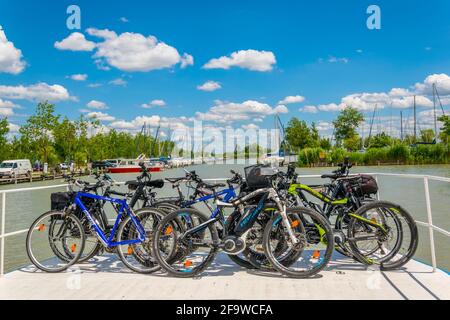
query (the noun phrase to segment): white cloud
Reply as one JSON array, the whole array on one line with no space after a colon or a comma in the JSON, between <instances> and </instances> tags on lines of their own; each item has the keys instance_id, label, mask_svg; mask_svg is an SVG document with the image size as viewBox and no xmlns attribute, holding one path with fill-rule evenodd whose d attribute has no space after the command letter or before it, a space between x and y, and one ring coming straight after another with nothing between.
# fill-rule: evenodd
<instances>
[{"instance_id":1,"label":"white cloud","mask_svg":"<svg viewBox=\"0 0 450 320\"><path fill-rule=\"evenodd\" d=\"M105 102L94 100L92 100L86 105L88 108L101 110L108 109L108 108Z\"/></svg>"},{"instance_id":2,"label":"white cloud","mask_svg":"<svg viewBox=\"0 0 450 320\"><path fill-rule=\"evenodd\" d=\"M127 84L127 82L121 78L116 78L118 79L115 79L109 82L109 84L112 84L118 86L126 86Z\"/></svg>"},{"instance_id":3,"label":"white cloud","mask_svg":"<svg viewBox=\"0 0 450 320\"><path fill-rule=\"evenodd\" d=\"M155 115L150 117L146 116L139 116L134 119L130 121L120 120L115 121L110 124L112 128L123 131L134 132L140 131L144 124L151 127L155 128L160 126L163 128L172 128L170 129L184 128L182 129L188 128L184 123L191 120L185 117L170 118L162 117Z\"/></svg>"},{"instance_id":4,"label":"white cloud","mask_svg":"<svg viewBox=\"0 0 450 320\"><path fill-rule=\"evenodd\" d=\"M91 51L97 46L94 42L86 40L84 34L77 32L73 32L66 38L59 42L57 40L54 44L54 47L60 50L81 51Z\"/></svg>"},{"instance_id":5,"label":"white cloud","mask_svg":"<svg viewBox=\"0 0 450 320\"><path fill-rule=\"evenodd\" d=\"M305 101L305 97L298 95L294 95L296 96L288 96L284 98L284 99L279 102L279 104L289 104L300 103L304 101Z\"/></svg>"},{"instance_id":6,"label":"white cloud","mask_svg":"<svg viewBox=\"0 0 450 320\"><path fill-rule=\"evenodd\" d=\"M331 63L338 63L338 62L346 64L349 62L349 59L344 57L340 58L334 56L330 56L327 61Z\"/></svg>"},{"instance_id":7,"label":"white cloud","mask_svg":"<svg viewBox=\"0 0 450 320\"><path fill-rule=\"evenodd\" d=\"M14 115L14 112L12 108L6 108L0 107L0 116L7 117Z\"/></svg>"},{"instance_id":8,"label":"white cloud","mask_svg":"<svg viewBox=\"0 0 450 320\"><path fill-rule=\"evenodd\" d=\"M300 112L311 113L317 113L318 111L316 106L309 105L299 109Z\"/></svg>"},{"instance_id":9,"label":"white cloud","mask_svg":"<svg viewBox=\"0 0 450 320\"><path fill-rule=\"evenodd\" d=\"M418 93L431 95L432 93L432 86L435 82L439 95L450 95L450 78L447 74L441 73L443 74L434 74L427 76L425 80L421 83L416 83L415 85L415 89L416 89Z\"/></svg>"},{"instance_id":10,"label":"white cloud","mask_svg":"<svg viewBox=\"0 0 450 320\"><path fill-rule=\"evenodd\" d=\"M46 83L41 82L33 85L27 86L20 85L18 86L8 86L0 85L0 98L14 99L34 101L44 101L46 100L54 102L68 100L76 100L76 98L71 96L66 88L60 85L49 85Z\"/></svg>"},{"instance_id":11,"label":"white cloud","mask_svg":"<svg viewBox=\"0 0 450 320\"><path fill-rule=\"evenodd\" d=\"M183 69L187 67L187 66L194 65L194 60L193 56L186 53L185 52L181 58L181 63L180 67Z\"/></svg>"},{"instance_id":12,"label":"white cloud","mask_svg":"<svg viewBox=\"0 0 450 320\"><path fill-rule=\"evenodd\" d=\"M208 81L203 84L196 87L198 88L196 89L200 90L210 92L217 90L221 88L222 88L220 84L220 83L213 81Z\"/></svg>"},{"instance_id":13,"label":"white cloud","mask_svg":"<svg viewBox=\"0 0 450 320\"><path fill-rule=\"evenodd\" d=\"M9 128L9 133L18 133L20 128L20 126L13 123L10 123L8 124Z\"/></svg>"},{"instance_id":14,"label":"white cloud","mask_svg":"<svg viewBox=\"0 0 450 320\"><path fill-rule=\"evenodd\" d=\"M171 67L179 63L183 68L189 65L193 64L193 57L187 54L181 56L175 48L164 43L153 36L145 37L143 34L126 32L119 35L112 31L106 29L102 30L90 28L86 30L89 35L101 38L105 41L96 44L97 49L94 55L97 65L102 66L102 63L106 63L120 70L130 72L136 71L143 72Z\"/></svg>"},{"instance_id":15,"label":"white cloud","mask_svg":"<svg viewBox=\"0 0 450 320\"><path fill-rule=\"evenodd\" d=\"M206 121L212 121L220 123L225 123L229 122L261 118L278 113L287 113L288 111L284 105L280 105L273 108L267 104L252 100L248 100L241 103L227 102L216 100L214 106L210 108L208 112L197 112L195 117L199 120Z\"/></svg>"},{"instance_id":16,"label":"white cloud","mask_svg":"<svg viewBox=\"0 0 450 320\"><path fill-rule=\"evenodd\" d=\"M83 81L87 80L88 76L87 74L73 74L75 75L66 76L69 78L75 81Z\"/></svg>"},{"instance_id":17,"label":"white cloud","mask_svg":"<svg viewBox=\"0 0 450 320\"><path fill-rule=\"evenodd\" d=\"M20 108L20 106L13 103L13 102L6 100L4 100L0 99L0 116L6 116L8 117L14 115L14 108Z\"/></svg>"},{"instance_id":18,"label":"white cloud","mask_svg":"<svg viewBox=\"0 0 450 320\"><path fill-rule=\"evenodd\" d=\"M2 72L14 74L18 74L22 72L27 64L21 59L23 58L21 50L16 48L13 42L9 41L8 40L5 33L0 24L0 72Z\"/></svg>"},{"instance_id":19,"label":"white cloud","mask_svg":"<svg viewBox=\"0 0 450 320\"><path fill-rule=\"evenodd\" d=\"M89 89L90 88L95 88L100 87L103 85L100 83L90 83L92 84L88 84Z\"/></svg>"},{"instance_id":20,"label":"white cloud","mask_svg":"<svg viewBox=\"0 0 450 320\"><path fill-rule=\"evenodd\" d=\"M163 100L159 99L155 99L149 103L145 103L140 106L143 108L147 108L147 109L155 107L162 107L166 106L166 102Z\"/></svg>"},{"instance_id":21,"label":"white cloud","mask_svg":"<svg viewBox=\"0 0 450 320\"><path fill-rule=\"evenodd\" d=\"M125 17L121 17L119 20L122 22L126 23L130 21Z\"/></svg>"},{"instance_id":22,"label":"white cloud","mask_svg":"<svg viewBox=\"0 0 450 320\"><path fill-rule=\"evenodd\" d=\"M432 85L435 83L443 105L450 103L450 77L446 74L433 74L426 77L423 82L419 82L409 88L394 87L387 92L360 93L356 93L345 96L338 103L321 104L314 106L310 106L299 110L305 112L314 112L315 110L329 112L340 111L350 106L361 111L373 111L376 105L378 109L392 106L393 108L402 109L412 108L414 104L414 97L415 95L416 106L423 108L433 108L432 93Z\"/></svg>"},{"instance_id":23,"label":"white cloud","mask_svg":"<svg viewBox=\"0 0 450 320\"><path fill-rule=\"evenodd\" d=\"M328 131L333 129L333 124L329 122L325 121L319 121L316 125L317 130L321 132L324 131Z\"/></svg>"},{"instance_id":24,"label":"white cloud","mask_svg":"<svg viewBox=\"0 0 450 320\"><path fill-rule=\"evenodd\" d=\"M274 108L273 113L278 114L285 114L289 112L286 106L284 105L279 105Z\"/></svg>"},{"instance_id":25,"label":"white cloud","mask_svg":"<svg viewBox=\"0 0 450 320\"><path fill-rule=\"evenodd\" d=\"M20 107L19 106L10 101L6 100L4 100L0 99L0 108L11 108L11 109L16 107Z\"/></svg>"},{"instance_id":26,"label":"white cloud","mask_svg":"<svg viewBox=\"0 0 450 320\"><path fill-rule=\"evenodd\" d=\"M251 123L247 125L242 125L241 127L245 130L255 130L259 129L259 126L252 123Z\"/></svg>"},{"instance_id":27,"label":"white cloud","mask_svg":"<svg viewBox=\"0 0 450 320\"><path fill-rule=\"evenodd\" d=\"M116 120L114 119L116 118L106 113L100 112L91 112L87 114L87 117L94 119L97 119L101 121L108 121L108 122Z\"/></svg>"},{"instance_id":28,"label":"white cloud","mask_svg":"<svg viewBox=\"0 0 450 320\"><path fill-rule=\"evenodd\" d=\"M263 72L267 71L271 71L276 63L276 59L274 54L270 51L259 51L250 49L248 50L241 50L233 53L229 56L223 56L219 58L212 59L202 67L208 69L228 69L234 66L255 71Z\"/></svg>"},{"instance_id":29,"label":"white cloud","mask_svg":"<svg viewBox=\"0 0 450 320\"><path fill-rule=\"evenodd\" d=\"M396 98L397 97L403 97L412 95L414 94L407 89L403 88L392 88L389 93L389 96L392 97Z\"/></svg>"}]
</instances>

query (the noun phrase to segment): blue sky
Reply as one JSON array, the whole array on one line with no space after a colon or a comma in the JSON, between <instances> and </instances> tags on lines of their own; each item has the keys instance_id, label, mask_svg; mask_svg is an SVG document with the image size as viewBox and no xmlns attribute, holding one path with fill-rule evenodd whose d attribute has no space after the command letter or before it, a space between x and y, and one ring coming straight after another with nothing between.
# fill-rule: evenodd
<instances>
[{"instance_id":1,"label":"blue sky","mask_svg":"<svg viewBox=\"0 0 450 320\"><path fill-rule=\"evenodd\" d=\"M14 132L33 111L37 101L47 97L50 91L55 90L53 98L59 113L75 120L82 114L100 117L104 125L122 130L137 130L144 120L152 124L159 119L172 124L181 123L189 126L192 119L209 119L205 122L213 126L256 127L273 127L273 114L278 112L284 122L294 116L318 123L322 134L329 135L332 131L330 123L347 103L354 104L369 117L376 103L379 109L378 130L392 125L396 131L400 109L411 117L412 95L417 94L422 127L430 126L430 84L436 82L445 105L450 103L450 25L449 21L450 1L319 1L229 1L219 4L212 1L125 1L18 1L2 0L0 6L0 23L6 38L0 46L0 116L7 115ZM72 3L81 8L81 30L68 30L66 26L66 9ZM381 9L381 30L368 30L366 7L376 3ZM74 32L82 33L85 39L72 47L63 42ZM204 91L197 88L209 81L217 83L221 87L214 91ZM149 43L137 43L150 36L156 37L154 45L162 45L159 52ZM98 34L107 29L116 33L108 38ZM215 68L208 68L208 61L221 58L210 64ZM84 51L78 51L83 44L88 46ZM144 45L141 60L139 46ZM131 34L128 38L122 37L126 32ZM232 53L241 52L233 59Z\"/></svg>"}]
</instances>

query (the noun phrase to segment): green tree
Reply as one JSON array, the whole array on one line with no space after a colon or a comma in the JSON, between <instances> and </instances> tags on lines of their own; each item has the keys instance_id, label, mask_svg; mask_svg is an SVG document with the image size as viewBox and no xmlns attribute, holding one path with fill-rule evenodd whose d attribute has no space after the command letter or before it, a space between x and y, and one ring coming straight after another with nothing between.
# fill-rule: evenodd
<instances>
[{"instance_id":1,"label":"green tree","mask_svg":"<svg viewBox=\"0 0 450 320\"><path fill-rule=\"evenodd\" d=\"M344 147L349 151L355 151L359 149L360 147L360 141L361 141L360 137L356 134L354 135L349 137L344 140Z\"/></svg>"},{"instance_id":2,"label":"green tree","mask_svg":"<svg viewBox=\"0 0 450 320\"><path fill-rule=\"evenodd\" d=\"M386 147L392 145L392 138L385 133L383 132L378 134L377 134L369 139L368 140L366 144L368 146L371 148L381 148Z\"/></svg>"},{"instance_id":3,"label":"green tree","mask_svg":"<svg viewBox=\"0 0 450 320\"><path fill-rule=\"evenodd\" d=\"M26 138L31 144L36 152L36 155L44 162L48 162L50 153L53 149L52 133L58 122L59 116L54 115L55 105L45 102L37 104L36 113L28 118L26 124L19 129L20 134ZM53 156L51 161L54 161Z\"/></svg>"},{"instance_id":4,"label":"green tree","mask_svg":"<svg viewBox=\"0 0 450 320\"><path fill-rule=\"evenodd\" d=\"M435 134L433 129L423 129L425 130L421 130L420 133L421 141L423 142L432 143L435 138Z\"/></svg>"},{"instance_id":5,"label":"green tree","mask_svg":"<svg viewBox=\"0 0 450 320\"><path fill-rule=\"evenodd\" d=\"M443 123L443 125L441 129L440 138L444 143L447 143L449 141L450 131L450 116L446 115L441 115L443 116L438 117L438 121Z\"/></svg>"},{"instance_id":6,"label":"green tree","mask_svg":"<svg viewBox=\"0 0 450 320\"><path fill-rule=\"evenodd\" d=\"M55 150L59 157L60 161L68 161L74 159L74 155L77 149L78 140L77 138L76 125L66 117L61 123L57 123L53 129L54 145Z\"/></svg>"},{"instance_id":7,"label":"green tree","mask_svg":"<svg viewBox=\"0 0 450 320\"><path fill-rule=\"evenodd\" d=\"M7 157L9 147L7 139L7 135L9 132L9 124L7 118L2 118L4 119L0 119L0 161L5 160Z\"/></svg>"},{"instance_id":8,"label":"green tree","mask_svg":"<svg viewBox=\"0 0 450 320\"><path fill-rule=\"evenodd\" d=\"M347 107L341 111L337 118L333 123L335 130L335 136L337 141L340 142L347 139L353 139L357 135L356 130L359 126L364 120L363 114L356 109L351 107Z\"/></svg>"},{"instance_id":9,"label":"green tree","mask_svg":"<svg viewBox=\"0 0 450 320\"><path fill-rule=\"evenodd\" d=\"M291 146L297 149L302 149L311 145L312 143L312 135L311 130L306 122L295 117L290 120L286 129L286 138Z\"/></svg>"},{"instance_id":10,"label":"green tree","mask_svg":"<svg viewBox=\"0 0 450 320\"><path fill-rule=\"evenodd\" d=\"M321 138L319 142L319 144L320 148L321 148L327 151L331 149L332 148L331 141L329 138Z\"/></svg>"}]
</instances>

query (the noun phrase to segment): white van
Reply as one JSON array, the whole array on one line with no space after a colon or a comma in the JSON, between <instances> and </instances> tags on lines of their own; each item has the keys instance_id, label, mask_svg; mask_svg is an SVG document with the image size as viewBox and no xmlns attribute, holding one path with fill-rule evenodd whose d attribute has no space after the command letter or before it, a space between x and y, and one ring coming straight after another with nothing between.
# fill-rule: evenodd
<instances>
[{"instance_id":1,"label":"white van","mask_svg":"<svg viewBox=\"0 0 450 320\"><path fill-rule=\"evenodd\" d=\"M31 173L32 172L32 168L31 164L29 160L5 160L7 161L3 161L0 165L0 177L3 178L9 177L7 178L17 177L21 175L27 175Z\"/></svg>"}]
</instances>

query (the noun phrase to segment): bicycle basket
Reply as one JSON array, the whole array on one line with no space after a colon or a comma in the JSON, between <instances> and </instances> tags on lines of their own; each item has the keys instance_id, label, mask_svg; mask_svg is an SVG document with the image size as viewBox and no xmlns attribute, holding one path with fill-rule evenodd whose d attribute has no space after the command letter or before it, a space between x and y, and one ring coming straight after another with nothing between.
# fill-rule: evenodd
<instances>
[{"instance_id":1,"label":"bicycle basket","mask_svg":"<svg viewBox=\"0 0 450 320\"><path fill-rule=\"evenodd\" d=\"M247 186L250 189L254 189L270 187L270 178L277 174L278 170L267 165L256 165L244 168Z\"/></svg>"}]
</instances>

